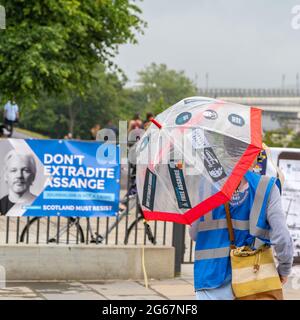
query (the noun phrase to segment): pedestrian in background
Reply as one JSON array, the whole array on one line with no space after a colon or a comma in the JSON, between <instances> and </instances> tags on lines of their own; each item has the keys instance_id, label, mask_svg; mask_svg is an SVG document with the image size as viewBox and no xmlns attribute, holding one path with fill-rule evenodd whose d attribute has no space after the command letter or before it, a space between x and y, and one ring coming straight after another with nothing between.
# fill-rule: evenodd
<instances>
[{"instance_id":1,"label":"pedestrian in background","mask_svg":"<svg viewBox=\"0 0 300 320\"><path fill-rule=\"evenodd\" d=\"M154 117L153 113L149 112L147 112L146 116L146 120L144 122L143 127L144 125L144 130L148 130L147 129L151 124L151 122L152 124L151 119L155 118Z\"/></svg>"},{"instance_id":2,"label":"pedestrian in background","mask_svg":"<svg viewBox=\"0 0 300 320\"><path fill-rule=\"evenodd\" d=\"M129 124L128 131L129 132L136 129L142 129L143 127L143 123L141 119L140 120L140 116L139 113L136 113L133 118L134 119L130 120Z\"/></svg>"},{"instance_id":3,"label":"pedestrian in background","mask_svg":"<svg viewBox=\"0 0 300 320\"><path fill-rule=\"evenodd\" d=\"M14 97L6 103L4 107L4 123L6 127L9 132L9 135L7 136L11 137L13 133L13 130L14 124L18 122L19 120L19 109L18 105L17 105Z\"/></svg>"},{"instance_id":4,"label":"pedestrian in background","mask_svg":"<svg viewBox=\"0 0 300 320\"><path fill-rule=\"evenodd\" d=\"M73 139L73 135L70 131L68 134L64 136L64 139L67 140L72 140Z\"/></svg>"},{"instance_id":5,"label":"pedestrian in background","mask_svg":"<svg viewBox=\"0 0 300 320\"><path fill-rule=\"evenodd\" d=\"M119 132L118 128L114 125L112 120L109 120L105 128L108 129L114 130L113 131L115 134L116 138L118 137L119 133Z\"/></svg>"},{"instance_id":6,"label":"pedestrian in background","mask_svg":"<svg viewBox=\"0 0 300 320\"><path fill-rule=\"evenodd\" d=\"M97 134L98 132L101 128L100 124L95 124L90 130L91 140L96 140Z\"/></svg>"}]
</instances>

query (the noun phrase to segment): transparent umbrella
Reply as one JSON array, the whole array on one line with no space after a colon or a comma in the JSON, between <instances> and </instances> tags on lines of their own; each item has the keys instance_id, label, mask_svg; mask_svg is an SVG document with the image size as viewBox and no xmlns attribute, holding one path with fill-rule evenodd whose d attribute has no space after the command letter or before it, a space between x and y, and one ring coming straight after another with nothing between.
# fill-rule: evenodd
<instances>
[{"instance_id":1,"label":"transparent umbrella","mask_svg":"<svg viewBox=\"0 0 300 320\"><path fill-rule=\"evenodd\" d=\"M262 148L261 109L230 103L224 101L201 97L192 97L183 100L172 106L157 116L137 145L137 186L139 198L144 215L147 220L171 221L183 224L190 224L195 220L229 200L243 177L254 161Z\"/></svg>"}]
</instances>

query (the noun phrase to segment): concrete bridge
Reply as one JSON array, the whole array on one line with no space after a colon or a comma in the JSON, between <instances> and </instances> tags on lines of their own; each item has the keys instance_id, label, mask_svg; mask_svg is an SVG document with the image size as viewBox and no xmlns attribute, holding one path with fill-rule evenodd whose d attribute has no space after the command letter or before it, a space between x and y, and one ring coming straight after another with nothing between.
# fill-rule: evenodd
<instances>
[{"instance_id":1,"label":"concrete bridge","mask_svg":"<svg viewBox=\"0 0 300 320\"><path fill-rule=\"evenodd\" d=\"M211 97L240 104L257 107L263 109L263 129L267 131L269 130L273 130L285 127L291 128L297 131L300 131L300 90L265 89L217 89L201 90L200 89L198 95Z\"/></svg>"}]
</instances>

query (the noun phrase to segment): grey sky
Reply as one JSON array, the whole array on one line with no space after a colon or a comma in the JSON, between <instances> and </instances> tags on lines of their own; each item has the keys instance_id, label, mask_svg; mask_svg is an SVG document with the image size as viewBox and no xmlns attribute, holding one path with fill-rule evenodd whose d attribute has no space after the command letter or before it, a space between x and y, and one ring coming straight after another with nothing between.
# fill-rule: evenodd
<instances>
[{"instance_id":1,"label":"grey sky","mask_svg":"<svg viewBox=\"0 0 300 320\"><path fill-rule=\"evenodd\" d=\"M286 86L295 87L296 72L300 72L300 30L294 30L291 26L292 15L291 10L296 5L300 5L300 0L145 0L139 4L143 11L143 18L149 23L144 35L138 37L139 45L125 45L121 47L119 55L116 59L117 64L124 70L131 82L135 82L137 78L136 72L153 62L160 63L165 63L171 68L178 70L184 70L189 77L195 80L195 75L198 74L198 86L205 86L205 73L209 72L209 87L280 87L282 74L286 74Z\"/></svg>"}]
</instances>

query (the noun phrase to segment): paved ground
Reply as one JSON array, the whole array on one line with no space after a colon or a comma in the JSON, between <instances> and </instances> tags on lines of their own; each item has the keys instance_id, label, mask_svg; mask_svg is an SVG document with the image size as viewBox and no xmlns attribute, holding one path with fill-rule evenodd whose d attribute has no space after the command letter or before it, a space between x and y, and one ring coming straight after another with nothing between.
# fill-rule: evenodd
<instances>
[{"instance_id":1,"label":"paved ground","mask_svg":"<svg viewBox=\"0 0 300 320\"><path fill-rule=\"evenodd\" d=\"M149 280L149 288L146 289L143 281L94 281L72 282L41 282L7 283L6 288L0 289L0 300L59 300L57 299L70 300L194 300L192 265L182 265L182 272L181 276L170 280ZM284 289L285 299L294 300L300 300L300 266L294 268L292 276Z\"/></svg>"},{"instance_id":2,"label":"paved ground","mask_svg":"<svg viewBox=\"0 0 300 320\"><path fill-rule=\"evenodd\" d=\"M14 129L12 138L23 139L27 139L31 138L30 136L20 132L16 129Z\"/></svg>"}]
</instances>

